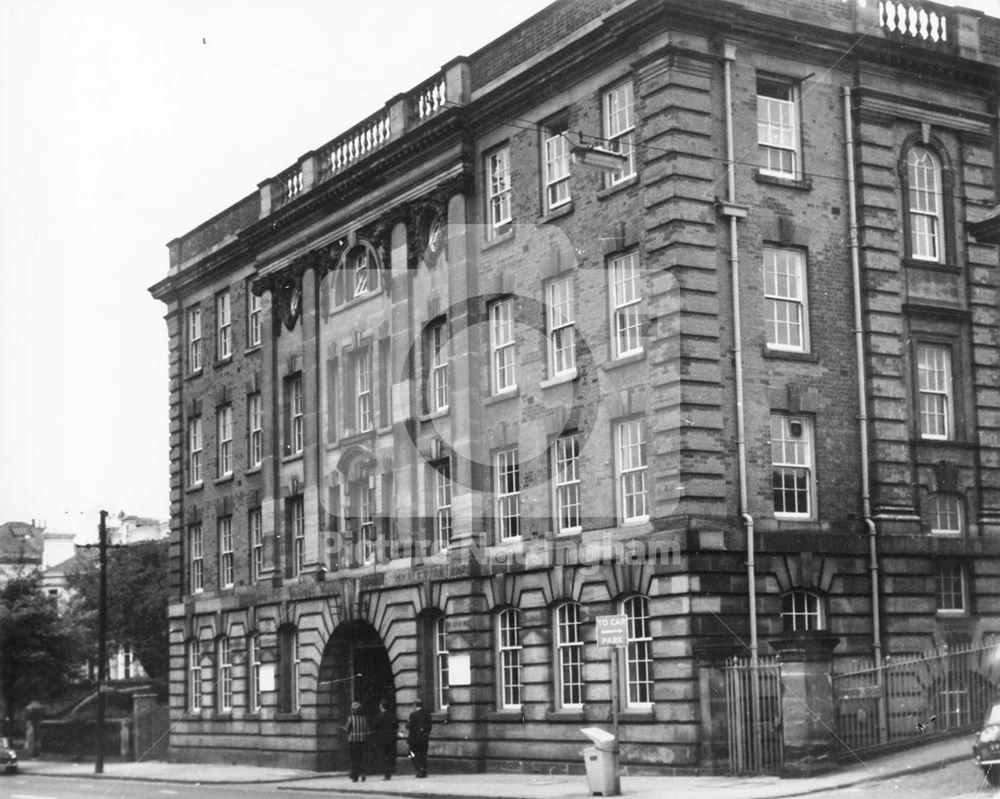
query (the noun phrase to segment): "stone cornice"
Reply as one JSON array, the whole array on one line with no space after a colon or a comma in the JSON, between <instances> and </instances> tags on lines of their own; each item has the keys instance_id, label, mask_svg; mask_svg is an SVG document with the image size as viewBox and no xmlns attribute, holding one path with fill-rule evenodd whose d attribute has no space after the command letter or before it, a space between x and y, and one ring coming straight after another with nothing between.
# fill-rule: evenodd
<instances>
[{"instance_id":1,"label":"stone cornice","mask_svg":"<svg viewBox=\"0 0 1000 799\"><path fill-rule=\"evenodd\" d=\"M989 138L992 132L993 119L988 113L979 113L947 107L898 94L892 94L869 88L861 87L855 90L859 112L870 112L887 117L904 119L919 123L926 123L934 127L959 131Z\"/></svg>"}]
</instances>

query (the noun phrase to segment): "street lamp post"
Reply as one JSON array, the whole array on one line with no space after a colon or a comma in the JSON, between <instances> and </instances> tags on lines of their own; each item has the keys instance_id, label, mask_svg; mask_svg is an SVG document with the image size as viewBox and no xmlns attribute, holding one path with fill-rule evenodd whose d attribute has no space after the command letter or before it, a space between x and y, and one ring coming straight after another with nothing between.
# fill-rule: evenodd
<instances>
[{"instance_id":1,"label":"street lamp post","mask_svg":"<svg viewBox=\"0 0 1000 799\"><path fill-rule=\"evenodd\" d=\"M104 766L105 686L107 662L106 642L107 634L107 530L106 523L107 511L101 510L99 529L99 596L98 619L98 666L97 723L95 774L103 774Z\"/></svg>"}]
</instances>

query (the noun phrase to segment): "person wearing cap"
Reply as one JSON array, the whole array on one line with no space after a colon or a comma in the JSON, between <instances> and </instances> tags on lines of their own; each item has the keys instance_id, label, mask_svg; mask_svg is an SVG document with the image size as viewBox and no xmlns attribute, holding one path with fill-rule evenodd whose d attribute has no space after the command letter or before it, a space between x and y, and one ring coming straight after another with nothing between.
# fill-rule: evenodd
<instances>
[{"instance_id":1,"label":"person wearing cap","mask_svg":"<svg viewBox=\"0 0 1000 799\"><path fill-rule=\"evenodd\" d=\"M417 778L425 778L427 774L427 755L432 724L431 714L423 706L423 700L417 699L406 726L408 731L408 743Z\"/></svg>"},{"instance_id":2,"label":"person wearing cap","mask_svg":"<svg viewBox=\"0 0 1000 799\"><path fill-rule=\"evenodd\" d=\"M355 782L360 778L364 782L366 778L364 759L369 736L369 730L368 721L363 712L360 702L352 702L350 712L344 728L346 732L351 764L351 780Z\"/></svg>"}]
</instances>

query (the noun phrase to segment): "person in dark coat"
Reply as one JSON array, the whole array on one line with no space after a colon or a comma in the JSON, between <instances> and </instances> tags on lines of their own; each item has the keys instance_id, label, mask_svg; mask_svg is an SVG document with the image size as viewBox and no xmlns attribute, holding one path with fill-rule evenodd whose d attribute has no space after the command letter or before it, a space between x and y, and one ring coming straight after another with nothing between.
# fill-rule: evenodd
<instances>
[{"instance_id":1,"label":"person in dark coat","mask_svg":"<svg viewBox=\"0 0 1000 799\"><path fill-rule=\"evenodd\" d=\"M345 725L351 764L351 780L355 782L360 778L364 782L366 778L364 759L369 737L369 728L368 721L363 712L361 704L354 701L351 706L350 714Z\"/></svg>"},{"instance_id":2,"label":"person in dark coat","mask_svg":"<svg viewBox=\"0 0 1000 799\"><path fill-rule=\"evenodd\" d=\"M380 709L373 722L373 733L376 761L381 765L384 775L384 780L390 780L395 767L396 757L396 745L398 729L398 721L394 712L390 711L386 701L381 701Z\"/></svg>"},{"instance_id":3,"label":"person in dark coat","mask_svg":"<svg viewBox=\"0 0 1000 799\"><path fill-rule=\"evenodd\" d=\"M415 704L415 709L411 712L407 725L408 734L407 738L411 756L413 760L417 778L423 778L427 776L427 755L432 723L431 715L423 706L422 700L418 699Z\"/></svg>"}]
</instances>

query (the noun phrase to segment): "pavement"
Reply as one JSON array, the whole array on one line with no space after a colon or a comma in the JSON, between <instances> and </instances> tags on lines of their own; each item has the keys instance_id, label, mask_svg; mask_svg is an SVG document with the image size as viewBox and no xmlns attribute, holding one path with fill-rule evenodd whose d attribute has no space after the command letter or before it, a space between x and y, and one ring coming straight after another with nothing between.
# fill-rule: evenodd
<instances>
[{"instance_id":1,"label":"pavement","mask_svg":"<svg viewBox=\"0 0 1000 799\"><path fill-rule=\"evenodd\" d=\"M230 764L198 764L161 761L129 762L105 760L103 774L95 774L93 762L74 762L22 758L20 769L24 775L158 782L181 784L274 784L277 789L284 787L302 791L361 793L410 797L442 797L450 799L574 799L590 796L586 775L547 775L512 773L458 774L431 774L425 779L416 779L409 771L407 762L399 761L400 771L389 782L376 775L363 782L351 783L346 773L324 772ZM850 764L833 773L807 778L704 776L622 776L621 795L638 799L706 799L729 796L741 799L773 799L800 796L937 769L956 762L969 761L970 781L975 783L980 776L971 759L971 735L965 734Z\"/></svg>"}]
</instances>

